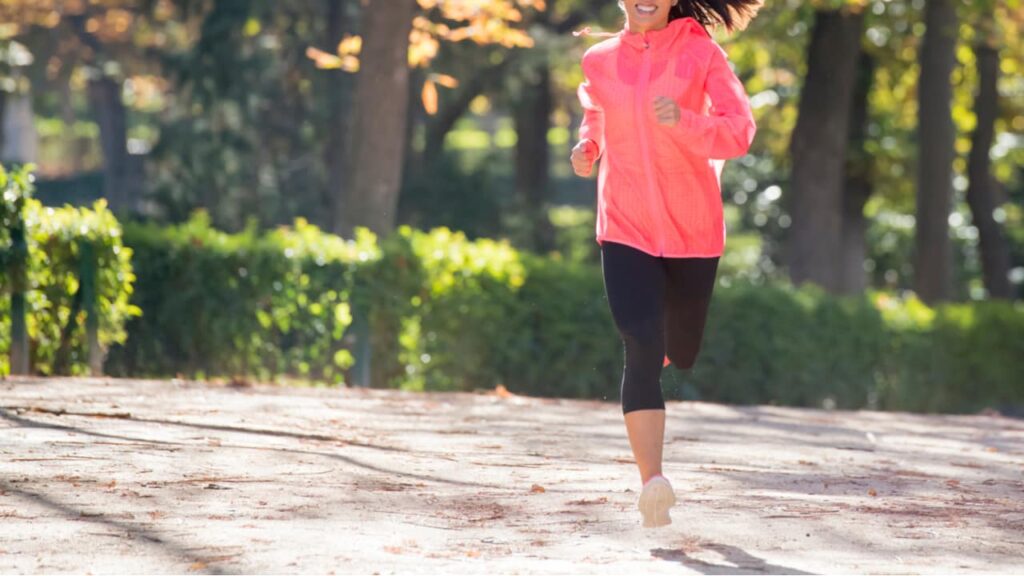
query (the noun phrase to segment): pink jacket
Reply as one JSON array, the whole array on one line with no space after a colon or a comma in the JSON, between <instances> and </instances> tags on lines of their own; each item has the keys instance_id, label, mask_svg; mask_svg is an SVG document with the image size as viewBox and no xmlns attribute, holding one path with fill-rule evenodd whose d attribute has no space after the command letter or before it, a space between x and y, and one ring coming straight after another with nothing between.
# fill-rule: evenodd
<instances>
[{"instance_id":1,"label":"pink jacket","mask_svg":"<svg viewBox=\"0 0 1024 576\"><path fill-rule=\"evenodd\" d=\"M588 49L581 60L585 79L577 91L585 113L579 132L580 138L595 141L601 158L598 176L596 239L599 244L606 240L630 245L653 255L668 257L710 257L722 255L726 236L719 176L725 159L745 155L757 131L744 86L731 70L725 53L694 18L682 18L671 21L666 28L639 34L624 30ZM653 101L659 96L673 97L681 109L681 119L675 127L658 124Z\"/></svg>"}]
</instances>

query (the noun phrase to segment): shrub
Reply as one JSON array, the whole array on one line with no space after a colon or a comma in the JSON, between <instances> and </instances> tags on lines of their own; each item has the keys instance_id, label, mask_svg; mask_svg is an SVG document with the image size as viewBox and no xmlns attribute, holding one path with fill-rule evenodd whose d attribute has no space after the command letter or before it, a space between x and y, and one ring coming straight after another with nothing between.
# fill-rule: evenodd
<instances>
[{"instance_id":1,"label":"shrub","mask_svg":"<svg viewBox=\"0 0 1024 576\"><path fill-rule=\"evenodd\" d=\"M95 260L96 308L98 319L98 340L102 351L126 340L125 322L141 313L140 309L129 302L135 279L132 266L132 251L123 245L120 225L101 199L90 208L45 207L31 196L31 180L28 166L9 174L0 166L0 190L4 191L0 211L3 221L0 237L0 249L5 255L0 261L4 274L0 275L0 366L0 374L8 374L11 324L10 295L13 288L8 268L13 262L11 230L17 218L23 223L27 248L26 325L29 341L30 365L33 372L46 375L55 373L84 374L88 371L87 340L84 329L87 304L76 298L82 285L83 258L88 244Z\"/></svg>"}]
</instances>

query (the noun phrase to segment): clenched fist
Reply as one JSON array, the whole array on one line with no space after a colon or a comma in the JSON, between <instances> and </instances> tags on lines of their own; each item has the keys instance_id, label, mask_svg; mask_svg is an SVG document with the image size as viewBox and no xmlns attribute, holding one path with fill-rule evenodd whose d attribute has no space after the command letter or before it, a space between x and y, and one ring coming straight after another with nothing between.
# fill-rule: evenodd
<instances>
[{"instance_id":1,"label":"clenched fist","mask_svg":"<svg viewBox=\"0 0 1024 576\"><path fill-rule=\"evenodd\" d=\"M664 96L660 96L654 99L654 108L657 119L660 124L668 126L674 126L680 121L681 113L679 106L673 99Z\"/></svg>"},{"instance_id":2,"label":"clenched fist","mask_svg":"<svg viewBox=\"0 0 1024 576\"><path fill-rule=\"evenodd\" d=\"M583 177L590 176L594 162L596 161L599 153L598 147L591 139L584 139L575 145L572 151L571 160L576 175Z\"/></svg>"}]
</instances>

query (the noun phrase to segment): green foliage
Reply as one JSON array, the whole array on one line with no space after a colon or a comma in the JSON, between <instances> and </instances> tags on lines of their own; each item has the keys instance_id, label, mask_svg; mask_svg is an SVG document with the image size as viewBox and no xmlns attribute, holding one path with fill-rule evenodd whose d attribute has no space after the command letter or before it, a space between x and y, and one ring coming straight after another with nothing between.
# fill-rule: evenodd
<instances>
[{"instance_id":1,"label":"green foliage","mask_svg":"<svg viewBox=\"0 0 1024 576\"><path fill-rule=\"evenodd\" d=\"M504 207L493 174L483 167L456 166L457 157L450 153L441 153L421 168L408 171L403 186L399 208L400 222L417 229L430 229L444 226L462 231L472 238L492 235L500 226ZM497 155L490 153L484 153L484 166Z\"/></svg>"},{"instance_id":2,"label":"green foliage","mask_svg":"<svg viewBox=\"0 0 1024 576\"><path fill-rule=\"evenodd\" d=\"M129 324L130 339L108 362L108 371L135 375L252 376L267 378L285 374L338 383L352 364L353 343L347 336L354 314L370 319L373 385L420 390L473 390L505 385L514 394L618 400L624 353L609 312L599 264L552 255L542 256L516 250L506 241L474 240L443 227L423 232L404 226L381 242L364 230L355 241L344 241L303 222L260 236L251 229L233 236L214 230L201 213L180 227L129 226L125 234L138 257L139 282L135 301L146 313ZM727 402L953 412L1024 404L1024 306L989 302L947 305L932 310L914 298L898 299L886 293L836 298L813 286L797 287L732 273L725 266L713 301L701 355L692 371L665 370L666 397Z\"/></svg>"},{"instance_id":3,"label":"green foliage","mask_svg":"<svg viewBox=\"0 0 1024 576\"><path fill-rule=\"evenodd\" d=\"M784 286L756 286L742 283L717 291L711 306L702 354L691 375L700 398L733 403L758 403L809 406L821 406L826 400L840 408L859 408L866 405L876 385L876 369L882 362L885 344L884 325L880 316L865 298L834 298L812 285L797 289Z\"/></svg>"},{"instance_id":4,"label":"green foliage","mask_svg":"<svg viewBox=\"0 0 1024 576\"><path fill-rule=\"evenodd\" d=\"M600 263L600 249L595 240L595 214L593 209L564 205L552 208L549 212L549 218L555 231L555 249L561 257L571 262L579 262Z\"/></svg>"},{"instance_id":5,"label":"green foliage","mask_svg":"<svg viewBox=\"0 0 1024 576\"><path fill-rule=\"evenodd\" d=\"M11 320L9 295L16 287L8 280L19 276L8 266L22 260L14 257L10 234L20 224L24 226L26 250L25 258L27 322L30 350L30 364L36 373L46 374L68 371L72 374L83 374L87 372L86 338L84 327L84 305L73 304L79 288L83 263L81 257L83 244L91 243L96 260L99 344L103 348L126 341L125 323L141 311L129 302L135 279L132 267L132 251L122 245L120 225L101 199L90 208L47 208L31 197L30 167L25 167L9 175L0 167L0 188L3 192L3 200L0 204L0 219L3 225L0 234L0 264L4 273L0 275L0 367L0 374L10 373L9 359ZM72 328L63 344L69 351L69 367L58 366L56 362L65 329L70 324Z\"/></svg>"},{"instance_id":6,"label":"green foliage","mask_svg":"<svg viewBox=\"0 0 1024 576\"><path fill-rule=\"evenodd\" d=\"M476 386L493 387L500 372L501 351L513 347L515 338L516 315L520 310L516 297L525 279L525 270L519 254L508 243L485 239L471 242L462 234L440 227L426 234L404 226L397 231L411 259L422 271L423 289L411 299L413 308L403 327L401 360L408 374L408 384L416 389L469 390Z\"/></svg>"},{"instance_id":7,"label":"green foliage","mask_svg":"<svg viewBox=\"0 0 1024 576\"><path fill-rule=\"evenodd\" d=\"M253 225L234 235L213 229L205 212L197 211L188 222L170 228L137 223L126 226L126 241L136 253L139 278L135 302L147 313L128 325L133 337L122 347L112 351L107 370L113 374L132 375L247 376L269 379L285 374L334 382L342 382L342 372L354 363L342 340L352 320L352 293L355 269L378 258L374 235L362 228L355 240L348 241L324 233L299 218L292 227L284 227L260 236Z\"/></svg>"},{"instance_id":8,"label":"green foliage","mask_svg":"<svg viewBox=\"0 0 1024 576\"><path fill-rule=\"evenodd\" d=\"M879 294L878 304L886 319L890 352L886 357L880 396L880 408L930 412L939 411L973 411L992 406L1024 406L1024 307L1019 303L988 301L966 304L949 304L933 310L916 300L898 302Z\"/></svg>"}]
</instances>

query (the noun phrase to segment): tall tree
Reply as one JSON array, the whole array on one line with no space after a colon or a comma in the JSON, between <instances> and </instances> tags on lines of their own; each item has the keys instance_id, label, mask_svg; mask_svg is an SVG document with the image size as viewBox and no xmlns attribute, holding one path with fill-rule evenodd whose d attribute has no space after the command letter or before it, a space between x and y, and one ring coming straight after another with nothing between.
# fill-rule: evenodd
<instances>
[{"instance_id":1,"label":"tall tree","mask_svg":"<svg viewBox=\"0 0 1024 576\"><path fill-rule=\"evenodd\" d=\"M338 207L336 230L341 236L352 237L356 226L365 226L379 235L387 235L394 226L404 157L409 79L408 57L413 18L418 8L416 0L369 0L364 6L362 21L363 50L355 95L353 130L354 143L353 158L343 201Z\"/></svg>"},{"instance_id":2,"label":"tall tree","mask_svg":"<svg viewBox=\"0 0 1024 576\"><path fill-rule=\"evenodd\" d=\"M471 40L479 44L500 44L507 47L529 46L533 43L525 32L513 27L513 23L522 21L521 8L544 9L545 0L364 0L361 21L361 42L349 46L358 46L350 53L340 48L338 56L311 47L308 54L322 68L349 68L348 63L358 52L358 74L353 107L351 164L345 188L335 208L337 216L334 229L341 235L350 236L356 226L366 226L378 234L388 234L397 221L398 193L401 185L409 105L404 96L410 88L409 66L425 66L436 56L439 40L457 41ZM430 115L437 111L437 81L429 77L424 83L424 105Z\"/></svg>"},{"instance_id":3,"label":"tall tree","mask_svg":"<svg viewBox=\"0 0 1024 576\"><path fill-rule=\"evenodd\" d=\"M842 212L841 255L839 261L839 291L848 294L861 293L867 286L867 277L864 265L867 248L866 235L867 223L864 213L865 206L873 191L873 161L865 146L869 120L868 104L875 70L875 60L868 52L861 50L858 58L857 75L851 110L845 180L842 199Z\"/></svg>"},{"instance_id":4,"label":"tall tree","mask_svg":"<svg viewBox=\"0 0 1024 576\"><path fill-rule=\"evenodd\" d=\"M843 242L843 193L851 111L863 23L863 14L848 7L835 10L816 10L812 36L808 47L807 72L800 99L798 119L791 138L792 170L787 201L792 220L786 251L790 275L794 283L814 282L831 291L840 290L839 265Z\"/></svg>"},{"instance_id":5,"label":"tall tree","mask_svg":"<svg viewBox=\"0 0 1024 576\"><path fill-rule=\"evenodd\" d=\"M338 74L331 74L326 82L327 122L329 129L324 148L324 159L327 175L322 201L328 228L335 228L333 219L337 216L336 198L344 197L348 159L351 146L351 79L348 75ZM354 3L350 0L325 0L327 4L326 11L327 24L325 34L327 46L338 47L351 32L352 26L352 12Z\"/></svg>"},{"instance_id":6,"label":"tall tree","mask_svg":"<svg viewBox=\"0 0 1024 576\"><path fill-rule=\"evenodd\" d=\"M128 120L123 95L127 67L116 52L133 43L132 28L149 8L140 0L93 0L85 2L66 4L54 3L51 23L61 23L68 34L70 43L78 49L68 62L84 66L87 80L87 99L98 128L102 154L104 181L104 194L112 211L121 214L134 214L139 209L144 181L142 159L130 154L128 148Z\"/></svg>"},{"instance_id":7,"label":"tall tree","mask_svg":"<svg viewBox=\"0 0 1024 576\"><path fill-rule=\"evenodd\" d=\"M536 251L544 252L554 248L554 229L546 214L551 194L550 167L550 150L548 139L553 103L551 72L545 59L534 59L524 70L520 85L519 100L513 111L517 139L515 151L515 177L516 193L529 228L527 236L528 247Z\"/></svg>"},{"instance_id":8,"label":"tall tree","mask_svg":"<svg viewBox=\"0 0 1024 576\"><path fill-rule=\"evenodd\" d=\"M516 194L527 226L523 240L523 246L539 252L546 252L555 248L555 229L547 213L553 194L550 172L551 154L548 135L555 106L553 75L554 58L551 52L561 49L559 39L564 38L571 29L581 24L586 18L586 13L568 6L558 13L554 10L536 13L532 23L546 31L537 47L526 50L518 77L518 97L512 108L517 140L515 151L515 176Z\"/></svg>"},{"instance_id":9,"label":"tall tree","mask_svg":"<svg viewBox=\"0 0 1024 576\"><path fill-rule=\"evenodd\" d=\"M1008 277L1011 265L1009 247L1000 225L994 215L996 208L1001 204L998 183L992 175L990 152L994 138L999 99L998 84L1000 61L993 15L991 10L981 18L981 24L976 28L977 38L974 45L974 51L978 74L978 89L975 101L976 127L972 135L968 167L969 186L966 194L974 225L978 230L984 283L990 297L1008 299L1012 297L1012 288Z\"/></svg>"},{"instance_id":10,"label":"tall tree","mask_svg":"<svg viewBox=\"0 0 1024 576\"><path fill-rule=\"evenodd\" d=\"M925 302L932 303L949 299L952 288L952 244L949 232L949 221L953 192L952 182L955 132L951 110L953 91L951 76L956 62L955 55L958 33L958 19L954 0L928 0L925 5L925 33L919 58L921 71L918 87L918 156L916 206L916 227L914 261L914 286L917 293Z\"/></svg>"},{"instance_id":11,"label":"tall tree","mask_svg":"<svg viewBox=\"0 0 1024 576\"><path fill-rule=\"evenodd\" d=\"M8 94L0 103L6 108L0 115L0 157L0 162L27 163L38 161L38 136L35 127L31 93L24 91Z\"/></svg>"}]
</instances>

